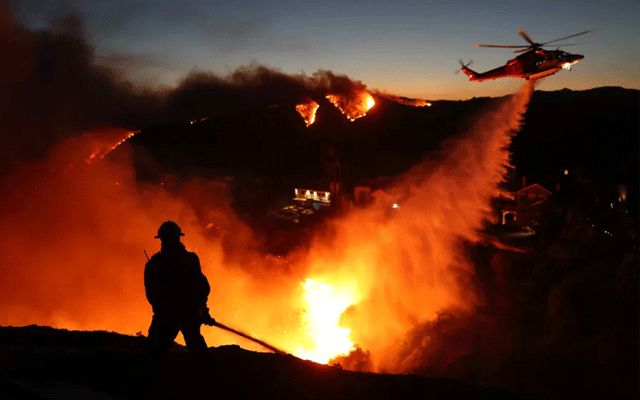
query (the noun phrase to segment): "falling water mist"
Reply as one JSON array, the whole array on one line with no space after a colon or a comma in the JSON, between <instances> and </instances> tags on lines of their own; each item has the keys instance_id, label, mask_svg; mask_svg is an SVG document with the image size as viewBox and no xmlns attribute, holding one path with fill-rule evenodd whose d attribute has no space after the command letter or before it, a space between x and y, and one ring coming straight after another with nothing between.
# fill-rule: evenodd
<instances>
[{"instance_id":1,"label":"falling water mist","mask_svg":"<svg viewBox=\"0 0 640 400\"><path fill-rule=\"evenodd\" d=\"M406 372L426 363L421 357L430 344L427 336L421 342L408 334L429 321L435 320L444 312L463 312L471 310L479 302L471 283L473 272L472 262L465 257L464 244L479 242L483 223L491 218L490 200L499 193L499 185L504 179L509 163L510 153L508 149L512 136L518 131L533 89L533 83L527 82L520 92L506 99L493 110L487 110L468 126L466 133L444 144L440 157L423 161L398 178L394 187L377 197L374 205L365 210L358 210L333 223L330 238L318 237L305 259L310 268L308 276L354 294L354 302L341 315L341 325L351 330L350 337L355 345L368 352L371 359L366 365L377 371ZM348 364L348 357L341 360Z\"/></svg>"}]
</instances>

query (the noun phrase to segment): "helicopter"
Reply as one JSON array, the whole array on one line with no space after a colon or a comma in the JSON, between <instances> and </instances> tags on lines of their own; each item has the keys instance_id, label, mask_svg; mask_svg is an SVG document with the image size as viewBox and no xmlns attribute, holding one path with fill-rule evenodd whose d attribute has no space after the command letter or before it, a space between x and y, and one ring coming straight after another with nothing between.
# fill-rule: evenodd
<instances>
[{"instance_id":1,"label":"helicopter","mask_svg":"<svg viewBox=\"0 0 640 400\"><path fill-rule=\"evenodd\" d=\"M465 65L460 59L461 68L455 72L462 72L468 76L470 81L481 81L506 77L518 77L527 80L533 80L554 74L562 69L571 70L571 66L584 58L584 55L572 54L559 50L559 47L563 46L574 45L570 44L559 45L556 50L546 50L541 47L549 44L588 33L593 32L594 28L586 31L543 43L535 43L523 29L517 31L530 45L505 45L475 44L474 47L507 48L511 48L518 49L511 52L514 53L524 53L509 61L504 65L483 73L475 72L467 67L473 62L471 61Z\"/></svg>"}]
</instances>

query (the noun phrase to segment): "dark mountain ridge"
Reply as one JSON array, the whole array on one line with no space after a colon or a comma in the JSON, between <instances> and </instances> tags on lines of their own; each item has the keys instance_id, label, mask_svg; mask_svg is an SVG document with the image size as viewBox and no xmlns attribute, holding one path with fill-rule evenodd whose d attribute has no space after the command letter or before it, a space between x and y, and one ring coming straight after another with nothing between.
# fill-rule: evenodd
<instances>
[{"instance_id":1,"label":"dark mountain ridge","mask_svg":"<svg viewBox=\"0 0 640 400\"><path fill-rule=\"evenodd\" d=\"M130 141L143 148L168 171L187 175L207 172L222 175L238 175L265 176L273 178L323 175L322 161L328 148L333 145L352 182L372 177L398 175L437 149L444 139L463 133L477 115L490 110L501 98L477 98L461 101L433 101L431 107L414 107L401 105L374 95L376 104L365 117L349 122L330 102L320 100L316 121L308 129L292 105L281 104L235 110L223 116L216 116L214 110L207 121L146 128ZM608 181L636 181L638 168L640 91L615 87L604 87L582 91L563 90L550 92L535 91L521 131L512 143L513 163L520 174L541 179L562 169L579 169L583 175Z\"/></svg>"}]
</instances>

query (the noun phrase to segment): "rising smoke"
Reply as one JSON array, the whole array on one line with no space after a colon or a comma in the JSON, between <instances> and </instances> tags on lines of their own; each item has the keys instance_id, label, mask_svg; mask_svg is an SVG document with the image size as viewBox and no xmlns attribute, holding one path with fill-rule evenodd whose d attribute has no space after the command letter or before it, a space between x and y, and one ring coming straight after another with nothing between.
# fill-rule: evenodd
<instances>
[{"instance_id":1,"label":"rising smoke","mask_svg":"<svg viewBox=\"0 0 640 400\"><path fill-rule=\"evenodd\" d=\"M135 129L146 126L182 122L209 117L244 114L245 110L276 105L292 108L309 99L321 101L329 94L350 97L355 93L365 91L366 85L328 70L319 70L311 75L292 75L260 65L242 67L225 77L202 71L192 71L176 88L168 89L137 88L127 81L119 65L112 66L99 64L94 50L86 41L81 19L73 16L58 19L49 30L34 32L14 23L7 8L0 7L0 50L9 56L0 67L0 105L2 112L0 120L6 133L0 143L0 178L4 178L19 163L32 161L42 157L49 148L60 140L97 127L113 127ZM118 54L112 54L108 59L120 65Z\"/></svg>"},{"instance_id":2,"label":"rising smoke","mask_svg":"<svg viewBox=\"0 0 640 400\"><path fill-rule=\"evenodd\" d=\"M93 63L94 55L93 49L84 42L81 21L73 16L57 21L50 31L31 32L13 23L7 10L0 6L0 50L7 56L0 67L0 121L4 131L0 148L0 179L19 163L33 161L43 156L48 149L60 139L76 135L88 129L100 126L134 127L152 122L159 111L159 99L155 95L138 91L122 80L114 73Z\"/></svg>"}]
</instances>

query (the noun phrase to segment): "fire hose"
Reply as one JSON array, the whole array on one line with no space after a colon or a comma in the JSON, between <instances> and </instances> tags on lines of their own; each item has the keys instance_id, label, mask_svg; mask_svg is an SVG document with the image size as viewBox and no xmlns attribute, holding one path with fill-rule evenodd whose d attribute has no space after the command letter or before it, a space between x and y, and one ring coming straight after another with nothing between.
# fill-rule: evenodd
<instances>
[{"instance_id":1,"label":"fire hose","mask_svg":"<svg viewBox=\"0 0 640 400\"><path fill-rule=\"evenodd\" d=\"M205 325L213 326L217 327L252 341L277 354L287 355L288 353L282 350L263 341L249 335L241 331L234 329L216 321L212 322L209 322Z\"/></svg>"}]
</instances>

